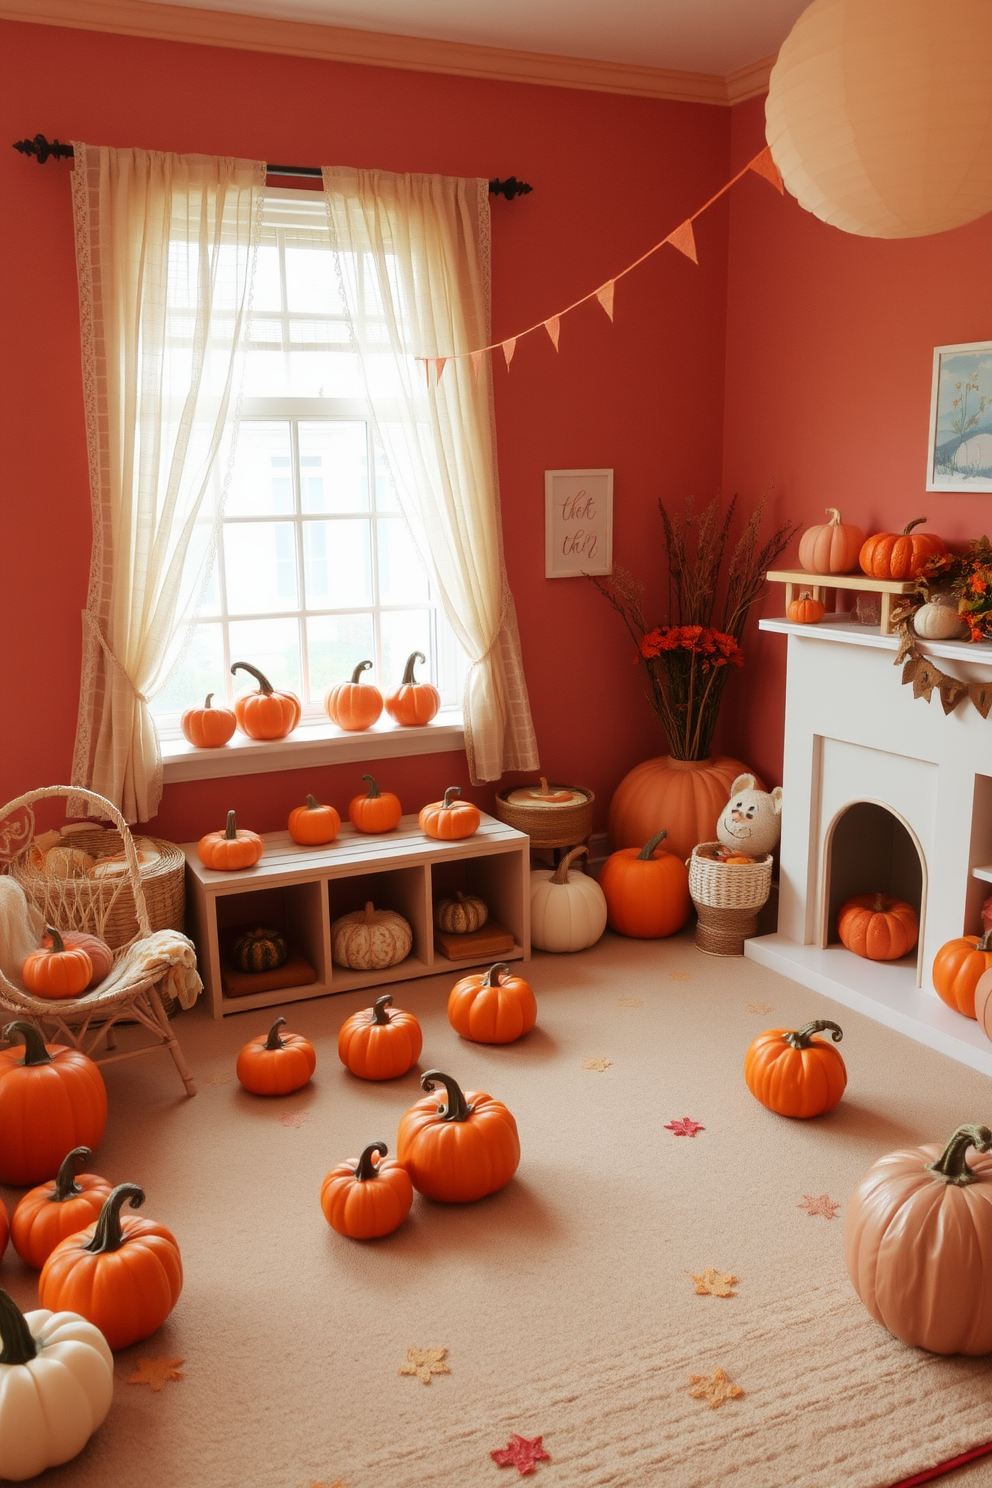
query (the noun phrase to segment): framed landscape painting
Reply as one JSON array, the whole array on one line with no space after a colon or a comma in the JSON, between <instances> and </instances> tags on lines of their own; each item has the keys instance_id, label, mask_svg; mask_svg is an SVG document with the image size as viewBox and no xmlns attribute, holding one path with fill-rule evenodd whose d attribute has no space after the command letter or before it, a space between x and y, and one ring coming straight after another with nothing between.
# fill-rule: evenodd
<instances>
[{"instance_id":1,"label":"framed landscape painting","mask_svg":"<svg viewBox=\"0 0 992 1488\"><path fill-rule=\"evenodd\" d=\"M926 490L940 492L992 492L992 340L934 348L934 356Z\"/></svg>"}]
</instances>

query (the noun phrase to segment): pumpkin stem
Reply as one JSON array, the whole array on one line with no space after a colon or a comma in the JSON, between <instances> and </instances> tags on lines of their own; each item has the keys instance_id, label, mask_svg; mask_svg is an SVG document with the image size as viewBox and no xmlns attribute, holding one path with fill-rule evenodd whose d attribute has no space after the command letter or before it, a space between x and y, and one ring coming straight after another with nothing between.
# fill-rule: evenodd
<instances>
[{"instance_id":1,"label":"pumpkin stem","mask_svg":"<svg viewBox=\"0 0 992 1488\"><path fill-rule=\"evenodd\" d=\"M387 1025L391 1022L387 1010L394 1000L391 994L384 994L375 1001L370 1022L379 1026Z\"/></svg>"},{"instance_id":2,"label":"pumpkin stem","mask_svg":"<svg viewBox=\"0 0 992 1488\"><path fill-rule=\"evenodd\" d=\"M474 1108L466 1102L463 1092L453 1078L436 1069L432 1069L421 1075L421 1087L427 1093L433 1092L437 1083L443 1084L446 1090L447 1102L437 1107L437 1115L446 1121L460 1122L468 1120Z\"/></svg>"},{"instance_id":3,"label":"pumpkin stem","mask_svg":"<svg viewBox=\"0 0 992 1488\"><path fill-rule=\"evenodd\" d=\"M496 963L490 967L484 976L479 988L498 988L501 984L501 974L505 973L510 976L510 966L506 963Z\"/></svg>"},{"instance_id":4,"label":"pumpkin stem","mask_svg":"<svg viewBox=\"0 0 992 1488\"><path fill-rule=\"evenodd\" d=\"M662 830L654 836L648 841L637 855L637 861L647 861L652 859L654 852L663 839L667 838L667 830Z\"/></svg>"},{"instance_id":5,"label":"pumpkin stem","mask_svg":"<svg viewBox=\"0 0 992 1488\"><path fill-rule=\"evenodd\" d=\"M381 1158L387 1156L388 1148L384 1142L379 1141L368 1145L362 1153L355 1170L355 1177L357 1181L366 1181L378 1177L378 1168L372 1161L373 1154L378 1154Z\"/></svg>"},{"instance_id":6,"label":"pumpkin stem","mask_svg":"<svg viewBox=\"0 0 992 1488\"><path fill-rule=\"evenodd\" d=\"M285 1046L280 1034L280 1027L286 1023L285 1017L279 1016L273 1023L269 1031L266 1042L263 1047L267 1050L274 1051L284 1048Z\"/></svg>"},{"instance_id":7,"label":"pumpkin stem","mask_svg":"<svg viewBox=\"0 0 992 1488\"><path fill-rule=\"evenodd\" d=\"M8 1293L0 1288L0 1342L2 1346L0 1353L0 1365L22 1365L30 1363L37 1355L37 1345L24 1316Z\"/></svg>"},{"instance_id":8,"label":"pumpkin stem","mask_svg":"<svg viewBox=\"0 0 992 1488\"><path fill-rule=\"evenodd\" d=\"M379 798L380 792L377 784L374 778L370 775L362 775L362 780L369 782L367 797L366 799L374 799Z\"/></svg>"},{"instance_id":9,"label":"pumpkin stem","mask_svg":"<svg viewBox=\"0 0 992 1488\"><path fill-rule=\"evenodd\" d=\"M539 777L541 789L540 794L547 797L550 793L547 777L542 776Z\"/></svg>"},{"instance_id":10,"label":"pumpkin stem","mask_svg":"<svg viewBox=\"0 0 992 1488\"><path fill-rule=\"evenodd\" d=\"M124 1243L125 1238L121 1228L120 1210L126 1200L132 1208L138 1208L144 1203L145 1193L137 1184L123 1183L114 1188L105 1201L98 1218L92 1239L83 1249L92 1254L107 1254L119 1250Z\"/></svg>"},{"instance_id":11,"label":"pumpkin stem","mask_svg":"<svg viewBox=\"0 0 992 1488\"><path fill-rule=\"evenodd\" d=\"M51 952L54 954L61 954L65 952L65 944L61 935L57 929L50 926L46 926L46 935L52 938Z\"/></svg>"},{"instance_id":12,"label":"pumpkin stem","mask_svg":"<svg viewBox=\"0 0 992 1488\"><path fill-rule=\"evenodd\" d=\"M932 1163L924 1165L926 1170L950 1184L964 1186L978 1181L978 1176L966 1163L966 1152L969 1146L982 1153L992 1150L992 1132L988 1127L971 1124L966 1124L957 1128L940 1156Z\"/></svg>"},{"instance_id":13,"label":"pumpkin stem","mask_svg":"<svg viewBox=\"0 0 992 1488\"><path fill-rule=\"evenodd\" d=\"M573 847L558 864L550 882L560 885L568 884L568 872L573 860L578 856L589 852L584 844Z\"/></svg>"},{"instance_id":14,"label":"pumpkin stem","mask_svg":"<svg viewBox=\"0 0 992 1488\"><path fill-rule=\"evenodd\" d=\"M925 516L909 522L902 530L901 535L907 535L916 527L927 520Z\"/></svg>"},{"instance_id":15,"label":"pumpkin stem","mask_svg":"<svg viewBox=\"0 0 992 1488\"><path fill-rule=\"evenodd\" d=\"M426 665L426 659L423 653L416 651L409 656L405 666L401 681L401 685L418 685L414 673L414 666L417 661Z\"/></svg>"},{"instance_id":16,"label":"pumpkin stem","mask_svg":"<svg viewBox=\"0 0 992 1488\"><path fill-rule=\"evenodd\" d=\"M877 892L875 896L875 901L873 907L873 913L877 914L886 912L887 901L886 897L881 892Z\"/></svg>"},{"instance_id":17,"label":"pumpkin stem","mask_svg":"<svg viewBox=\"0 0 992 1488\"><path fill-rule=\"evenodd\" d=\"M375 912L374 907L374 902L370 900L366 902L364 910L365 924L370 926L373 922Z\"/></svg>"},{"instance_id":18,"label":"pumpkin stem","mask_svg":"<svg viewBox=\"0 0 992 1488\"><path fill-rule=\"evenodd\" d=\"M457 786L452 786L445 790L443 800L441 804L443 809L450 809L455 803L456 798L461 796L461 788Z\"/></svg>"},{"instance_id":19,"label":"pumpkin stem","mask_svg":"<svg viewBox=\"0 0 992 1488\"><path fill-rule=\"evenodd\" d=\"M212 699L215 693L211 692L206 697L204 705L203 705L205 710L209 710L211 706Z\"/></svg>"},{"instance_id":20,"label":"pumpkin stem","mask_svg":"<svg viewBox=\"0 0 992 1488\"><path fill-rule=\"evenodd\" d=\"M811 591L807 590L802 592L800 596L800 601L807 601L812 600L813 596Z\"/></svg>"},{"instance_id":21,"label":"pumpkin stem","mask_svg":"<svg viewBox=\"0 0 992 1488\"><path fill-rule=\"evenodd\" d=\"M976 947L977 950L986 951L992 951L992 927L981 936Z\"/></svg>"},{"instance_id":22,"label":"pumpkin stem","mask_svg":"<svg viewBox=\"0 0 992 1488\"><path fill-rule=\"evenodd\" d=\"M225 840L230 841L237 841L236 814L234 810L229 810L226 817Z\"/></svg>"},{"instance_id":23,"label":"pumpkin stem","mask_svg":"<svg viewBox=\"0 0 992 1488\"><path fill-rule=\"evenodd\" d=\"M360 683L363 672L372 668L372 664L371 660L364 660L355 667L351 679L351 683L356 685Z\"/></svg>"},{"instance_id":24,"label":"pumpkin stem","mask_svg":"<svg viewBox=\"0 0 992 1488\"><path fill-rule=\"evenodd\" d=\"M259 682L259 692L270 696L274 690L271 684L265 675L253 665L242 662L235 662L230 669L233 676L239 669L247 671Z\"/></svg>"},{"instance_id":25,"label":"pumpkin stem","mask_svg":"<svg viewBox=\"0 0 992 1488\"><path fill-rule=\"evenodd\" d=\"M831 519L829 525L832 526L837 526L841 524L841 515L839 509L835 508L825 508L826 513Z\"/></svg>"},{"instance_id":26,"label":"pumpkin stem","mask_svg":"<svg viewBox=\"0 0 992 1488\"><path fill-rule=\"evenodd\" d=\"M24 1040L25 1050L23 1059L17 1063L22 1067L32 1067L52 1063L53 1060L46 1047L42 1034L34 1025L24 1020L14 1020L3 1029L3 1037L8 1043L13 1042L15 1034L20 1034Z\"/></svg>"},{"instance_id":27,"label":"pumpkin stem","mask_svg":"<svg viewBox=\"0 0 992 1488\"><path fill-rule=\"evenodd\" d=\"M312 811L320 809L320 804L313 795L308 793L306 797L306 803L307 809Z\"/></svg>"},{"instance_id":28,"label":"pumpkin stem","mask_svg":"<svg viewBox=\"0 0 992 1488\"><path fill-rule=\"evenodd\" d=\"M86 1162L92 1158L92 1152L86 1145L75 1148L66 1155L61 1164L52 1190L49 1194L47 1201L61 1203L81 1194L83 1190L75 1181L75 1173Z\"/></svg>"},{"instance_id":29,"label":"pumpkin stem","mask_svg":"<svg viewBox=\"0 0 992 1488\"><path fill-rule=\"evenodd\" d=\"M784 1033L783 1040L795 1049L804 1049L812 1046L812 1035L825 1030L831 1030L831 1039L836 1043L840 1041L843 1036L841 1028L835 1023L827 1020L814 1020L804 1025L800 1030Z\"/></svg>"}]
</instances>

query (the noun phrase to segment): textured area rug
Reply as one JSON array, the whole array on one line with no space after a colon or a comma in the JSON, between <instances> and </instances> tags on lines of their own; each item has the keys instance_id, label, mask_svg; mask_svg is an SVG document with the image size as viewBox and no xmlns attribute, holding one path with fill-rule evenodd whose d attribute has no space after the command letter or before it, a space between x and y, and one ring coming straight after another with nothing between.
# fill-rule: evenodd
<instances>
[{"instance_id":1,"label":"textured area rug","mask_svg":"<svg viewBox=\"0 0 992 1488\"><path fill-rule=\"evenodd\" d=\"M172 1227L183 1249L187 1284L173 1316L155 1337L118 1355L114 1408L83 1454L45 1479L62 1488L94 1488L127 1478L150 1488L423 1488L475 1488L517 1481L520 1468L490 1455L507 1449L540 1480L576 1488L886 1488L992 1439L992 1361L937 1358L899 1345L867 1315L845 1276L842 1241L846 1197L874 1158L899 1145L946 1138L960 1122L992 1120L989 1080L747 961L705 958L686 939L644 944L609 937L580 957L538 956L526 970L539 998L539 1027L518 1045L490 1049L459 1041L444 1017L451 974L396 987L396 1001L418 1013L426 1036L421 1068L436 1066L506 1102L518 1120L523 1156L517 1176L503 1192L470 1207L416 1201L408 1224L382 1242L349 1242L329 1231L317 1203L322 1175L378 1138L394 1147L398 1117L420 1095L416 1073L383 1085L353 1079L335 1057L339 1023L371 999L354 994L291 1005L288 1024L315 1040L319 1067L309 1087L280 1101L247 1096L232 1075L237 1049L271 1020L251 1012L215 1024L200 1008L175 1023L201 1092L187 1101L168 1057L154 1056L108 1068L111 1119L94 1170L146 1187L145 1214ZM840 1022L850 1082L842 1105L823 1119L794 1123L763 1110L743 1086L742 1061L750 1039L767 1026L796 1027L816 1016ZM35 1305L34 1276L8 1251L0 1281L24 1307ZM953 1475L966 1488L992 1483L992 1463L979 1461Z\"/></svg>"}]
</instances>

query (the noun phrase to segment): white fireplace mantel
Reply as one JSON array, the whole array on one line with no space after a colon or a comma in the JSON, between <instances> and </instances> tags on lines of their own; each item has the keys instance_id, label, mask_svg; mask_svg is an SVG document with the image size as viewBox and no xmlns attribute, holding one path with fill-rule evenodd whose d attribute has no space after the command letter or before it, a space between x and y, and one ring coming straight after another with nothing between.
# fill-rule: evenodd
<instances>
[{"instance_id":1,"label":"white fireplace mantel","mask_svg":"<svg viewBox=\"0 0 992 1488\"><path fill-rule=\"evenodd\" d=\"M974 1067L992 1075L992 1044L977 1024L946 1007L933 989L930 973L935 953L949 938L980 931L980 907L992 881L992 714L986 721L967 699L946 716L936 690L930 702L915 697L893 664L900 640L829 615L817 625L799 625L783 619L761 620L760 629L788 636L781 872L778 933L747 941L746 956ZM919 842L928 887L922 926L919 986L916 955L894 963L875 963L856 956L823 934L825 847L830 824L846 806L858 801L878 802L897 815ZM951 641L919 643L919 649L949 673L967 681L992 680L992 646Z\"/></svg>"}]
</instances>

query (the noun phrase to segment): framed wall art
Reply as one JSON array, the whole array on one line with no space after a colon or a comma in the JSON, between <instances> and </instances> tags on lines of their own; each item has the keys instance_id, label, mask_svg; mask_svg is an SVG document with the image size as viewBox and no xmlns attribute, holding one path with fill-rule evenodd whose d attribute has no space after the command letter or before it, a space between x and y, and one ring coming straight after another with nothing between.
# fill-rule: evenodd
<instances>
[{"instance_id":1,"label":"framed wall art","mask_svg":"<svg viewBox=\"0 0 992 1488\"><path fill-rule=\"evenodd\" d=\"M609 574L612 570L612 525L613 469L588 469L584 470L554 470L545 472L545 504L546 577L551 578Z\"/></svg>"},{"instance_id":2,"label":"framed wall art","mask_svg":"<svg viewBox=\"0 0 992 1488\"><path fill-rule=\"evenodd\" d=\"M926 490L939 492L992 492L992 340L937 347L934 351Z\"/></svg>"}]
</instances>

